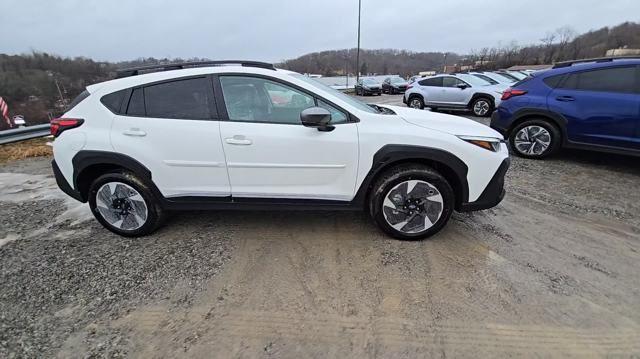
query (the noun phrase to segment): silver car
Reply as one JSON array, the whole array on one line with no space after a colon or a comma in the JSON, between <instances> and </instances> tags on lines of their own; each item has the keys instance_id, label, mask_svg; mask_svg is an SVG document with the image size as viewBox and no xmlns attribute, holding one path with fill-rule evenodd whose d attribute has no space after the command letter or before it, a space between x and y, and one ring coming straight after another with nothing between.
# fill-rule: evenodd
<instances>
[{"instance_id":1,"label":"silver car","mask_svg":"<svg viewBox=\"0 0 640 359\"><path fill-rule=\"evenodd\" d=\"M508 86L503 84L494 84L469 74L455 74L453 75L437 75L420 79L410 84L404 96L403 101L409 107L421 109L425 107L430 107L433 111L441 108L460 109L467 109L472 111L474 115L482 117L490 116L494 109L499 105L502 93Z\"/></svg>"}]
</instances>

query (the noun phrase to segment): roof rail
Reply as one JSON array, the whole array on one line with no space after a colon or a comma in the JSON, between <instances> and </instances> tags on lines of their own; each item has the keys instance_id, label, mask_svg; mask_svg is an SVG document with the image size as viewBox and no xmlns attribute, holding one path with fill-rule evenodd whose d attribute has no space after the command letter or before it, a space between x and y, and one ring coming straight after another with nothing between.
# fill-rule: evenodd
<instances>
[{"instance_id":1,"label":"roof rail","mask_svg":"<svg viewBox=\"0 0 640 359\"><path fill-rule=\"evenodd\" d=\"M245 67L254 67L275 70L275 67L270 63L254 61L234 60L221 60L217 61L201 61L193 62L171 63L143 66L131 68L116 70L116 78L123 78L132 76L136 76L141 74L174 70L189 68L214 66L233 65L239 65Z\"/></svg>"},{"instance_id":2,"label":"roof rail","mask_svg":"<svg viewBox=\"0 0 640 359\"><path fill-rule=\"evenodd\" d=\"M552 68L562 68L571 66L575 64L594 62L598 63L605 62L612 62L613 60L630 59L640 59L640 56L618 56L614 57L604 57L576 60L559 62L554 64Z\"/></svg>"}]
</instances>

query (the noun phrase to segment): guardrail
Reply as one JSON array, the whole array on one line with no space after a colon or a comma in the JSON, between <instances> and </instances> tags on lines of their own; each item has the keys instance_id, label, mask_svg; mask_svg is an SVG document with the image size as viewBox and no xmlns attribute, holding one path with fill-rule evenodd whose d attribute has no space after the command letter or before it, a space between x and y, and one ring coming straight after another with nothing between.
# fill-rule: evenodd
<instances>
[{"instance_id":1,"label":"guardrail","mask_svg":"<svg viewBox=\"0 0 640 359\"><path fill-rule=\"evenodd\" d=\"M50 124L43 124L39 125L36 125L25 127L0 131L0 145L5 144L11 143L42 137L50 135Z\"/></svg>"}]
</instances>

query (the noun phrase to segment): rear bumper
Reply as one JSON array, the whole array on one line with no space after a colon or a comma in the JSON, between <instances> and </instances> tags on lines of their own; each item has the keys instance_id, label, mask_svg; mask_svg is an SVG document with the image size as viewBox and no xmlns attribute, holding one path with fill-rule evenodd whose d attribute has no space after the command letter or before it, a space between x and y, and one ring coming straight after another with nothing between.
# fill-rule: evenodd
<instances>
[{"instance_id":1,"label":"rear bumper","mask_svg":"<svg viewBox=\"0 0 640 359\"><path fill-rule=\"evenodd\" d=\"M508 134L508 121L505 121L505 114L501 108L497 108L491 115L490 127L495 130L501 134L506 138Z\"/></svg>"},{"instance_id":2,"label":"rear bumper","mask_svg":"<svg viewBox=\"0 0 640 359\"><path fill-rule=\"evenodd\" d=\"M52 162L52 167L56 182L58 186L64 193L77 200L81 202L85 202L82 197L78 191L74 190L64 177L57 164L54 159Z\"/></svg>"},{"instance_id":3,"label":"rear bumper","mask_svg":"<svg viewBox=\"0 0 640 359\"><path fill-rule=\"evenodd\" d=\"M457 211L464 212L480 210L491 208L499 204L505 196L506 192L504 188L504 179L507 171L510 165L510 158L505 158L483 192L475 202L462 203Z\"/></svg>"}]
</instances>

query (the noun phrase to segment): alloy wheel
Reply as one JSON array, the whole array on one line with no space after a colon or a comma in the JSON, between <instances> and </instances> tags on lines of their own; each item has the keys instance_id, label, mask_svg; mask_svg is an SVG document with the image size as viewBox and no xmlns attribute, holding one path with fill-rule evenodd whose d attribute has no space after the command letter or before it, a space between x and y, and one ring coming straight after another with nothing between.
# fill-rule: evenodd
<instances>
[{"instance_id":1,"label":"alloy wheel","mask_svg":"<svg viewBox=\"0 0 640 359\"><path fill-rule=\"evenodd\" d=\"M548 149L551 143L551 136L548 130L541 126L535 125L524 127L517 132L514 140L514 144L517 151L523 154L530 155L541 155Z\"/></svg>"},{"instance_id":2,"label":"alloy wheel","mask_svg":"<svg viewBox=\"0 0 640 359\"><path fill-rule=\"evenodd\" d=\"M386 195L382 205L383 215L386 222L396 230L406 234L413 234L425 231L432 227L440 218L443 212L444 205L444 201L442 196L436 187L430 183L422 180L408 180L395 185Z\"/></svg>"},{"instance_id":3,"label":"alloy wheel","mask_svg":"<svg viewBox=\"0 0 640 359\"><path fill-rule=\"evenodd\" d=\"M119 229L130 231L135 230L143 226L147 220L148 214L148 208L146 202L139 192L132 187L122 182L108 182L101 186L96 193L96 208L104 220L112 226Z\"/></svg>"},{"instance_id":4,"label":"alloy wheel","mask_svg":"<svg viewBox=\"0 0 640 359\"><path fill-rule=\"evenodd\" d=\"M490 105L488 101L484 100L479 100L475 102L473 109L474 114L477 116L485 116L489 111L491 106Z\"/></svg>"},{"instance_id":5,"label":"alloy wheel","mask_svg":"<svg viewBox=\"0 0 640 359\"><path fill-rule=\"evenodd\" d=\"M416 98L415 98L410 101L410 107L417 109L420 109L422 104L420 100Z\"/></svg>"}]
</instances>

